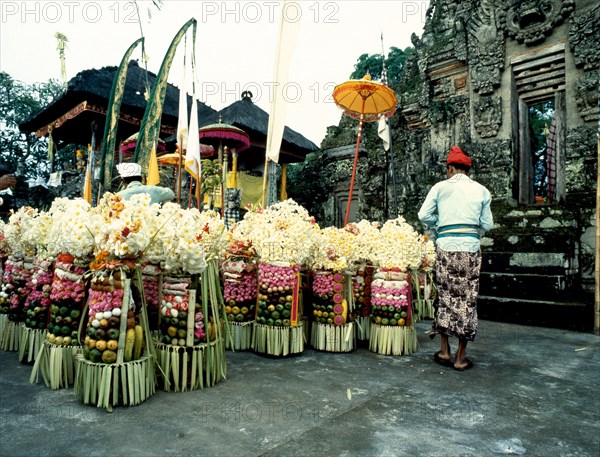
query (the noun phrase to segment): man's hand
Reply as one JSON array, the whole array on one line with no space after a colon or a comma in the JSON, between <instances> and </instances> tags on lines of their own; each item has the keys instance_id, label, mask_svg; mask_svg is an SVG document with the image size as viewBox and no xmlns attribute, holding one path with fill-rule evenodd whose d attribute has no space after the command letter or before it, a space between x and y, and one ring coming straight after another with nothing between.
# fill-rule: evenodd
<instances>
[{"instance_id":1,"label":"man's hand","mask_svg":"<svg viewBox=\"0 0 600 457\"><path fill-rule=\"evenodd\" d=\"M6 189L10 187L14 187L16 185L16 181L15 177L11 174L7 174L0 177L0 190L2 190Z\"/></svg>"}]
</instances>

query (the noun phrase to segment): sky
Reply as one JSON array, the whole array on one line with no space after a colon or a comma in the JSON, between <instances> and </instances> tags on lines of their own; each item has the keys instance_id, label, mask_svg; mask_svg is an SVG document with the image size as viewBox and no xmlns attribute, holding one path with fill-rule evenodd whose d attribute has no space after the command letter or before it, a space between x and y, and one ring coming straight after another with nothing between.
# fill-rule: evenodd
<instances>
[{"instance_id":1,"label":"sky","mask_svg":"<svg viewBox=\"0 0 600 457\"><path fill-rule=\"evenodd\" d=\"M286 124L319 146L329 125L338 125L341 115L331 96L335 86L349 79L358 58L362 53L381 54L383 45L386 54L392 45L403 49L411 45L410 37L413 32L421 36L429 1L392 1L347 0L327 1L305 0L290 3L285 10L281 1L222 1L164 0L159 10L153 7L150 0L138 0L139 18L134 2L113 0L77 1L1 0L0 5L0 71L6 72L14 79L28 84L61 78L61 68L55 33L59 32L67 36L68 42L65 52L67 80L86 69L118 65L128 47L144 33L149 70L156 73L175 34L192 17L198 21L196 43L197 78L201 101L218 110L240 99L241 91L248 90L253 93L253 101L267 112L273 88L275 44L281 15L301 23L289 66L289 81L281 88L288 103ZM180 45L169 75L169 82L180 87L182 79L184 46ZM141 58L139 47L132 58Z\"/></svg>"}]
</instances>

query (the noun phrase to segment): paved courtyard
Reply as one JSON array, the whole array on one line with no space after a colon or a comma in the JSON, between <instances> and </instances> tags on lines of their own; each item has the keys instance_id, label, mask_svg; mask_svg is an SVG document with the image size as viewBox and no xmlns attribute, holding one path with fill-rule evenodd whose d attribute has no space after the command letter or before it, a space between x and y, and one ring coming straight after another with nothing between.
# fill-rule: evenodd
<instances>
[{"instance_id":1,"label":"paved courtyard","mask_svg":"<svg viewBox=\"0 0 600 457\"><path fill-rule=\"evenodd\" d=\"M137 407L117 408L112 412L80 404L71 390L51 391L42 384L28 384L31 367L18 362L16 353L0 352L0 456L324 456L494 456L493 447L497 441L518 438L529 456L600 456L600 337L590 334L481 321L479 335L468 351L476 367L463 373L435 364L431 358L440 341L427 338L428 323L418 323L420 350L407 357L379 356L362 347L350 354L330 354L307 349L300 355L283 359L268 358L249 352L228 353L228 378L211 389L183 393L159 392Z\"/></svg>"}]
</instances>

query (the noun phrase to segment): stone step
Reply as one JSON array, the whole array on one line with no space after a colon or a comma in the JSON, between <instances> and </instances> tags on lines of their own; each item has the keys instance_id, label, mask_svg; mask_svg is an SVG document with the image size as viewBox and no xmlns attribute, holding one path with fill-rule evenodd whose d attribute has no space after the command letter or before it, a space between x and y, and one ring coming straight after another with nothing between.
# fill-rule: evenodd
<instances>
[{"instance_id":1,"label":"stone step","mask_svg":"<svg viewBox=\"0 0 600 457\"><path fill-rule=\"evenodd\" d=\"M480 291L481 295L521 299L542 300L554 300L558 296L563 296L568 295L570 282L565 275L525 274L490 272L482 272L480 279Z\"/></svg>"},{"instance_id":2,"label":"stone step","mask_svg":"<svg viewBox=\"0 0 600 457\"><path fill-rule=\"evenodd\" d=\"M512 228L505 230L500 230L494 229L488 233L482 238L481 242L483 250L517 252L535 252L539 251L548 252L571 252L574 250L573 241L576 237L576 233L574 229L542 230L529 227L522 228Z\"/></svg>"},{"instance_id":3,"label":"stone step","mask_svg":"<svg viewBox=\"0 0 600 457\"><path fill-rule=\"evenodd\" d=\"M495 252L484 251L482 255L482 272L497 272L504 273L509 272L517 274L563 275L569 270L570 260L564 253L557 252L553 253L543 252Z\"/></svg>"},{"instance_id":4,"label":"stone step","mask_svg":"<svg viewBox=\"0 0 600 457\"><path fill-rule=\"evenodd\" d=\"M478 316L482 319L525 325L531 325L588 332L593 330L594 318L593 301L587 303L572 301L557 301L522 299L480 295L478 299Z\"/></svg>"}]
</instances>

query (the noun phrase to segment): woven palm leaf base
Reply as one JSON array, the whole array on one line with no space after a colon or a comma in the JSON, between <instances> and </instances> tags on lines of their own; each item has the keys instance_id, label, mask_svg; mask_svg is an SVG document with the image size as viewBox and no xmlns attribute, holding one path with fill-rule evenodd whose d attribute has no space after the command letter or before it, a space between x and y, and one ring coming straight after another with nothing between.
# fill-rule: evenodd
<instances>
[{"instance_id":1,"label":"woven palm leaf base","mask_svg":"<svg viewBox=\"0 0 600 457\"><path fill-rule=\"evenodd\" d=\"M355 322L357 327L356 331L357 335L357 339L360 341L368 341L370 338L371 321L370 317L357 316Z\"/></svg>"},{"instance_id":2,"label":"woven palm leaf base","mask_svg":"<svg viewBox=\"0 0 600 457\"><path fill-rule=\"evenodd\" d=\"M25 363L31 363L35 360L43 345L47 331L46 329L32 329L21 323L21 327L19 341L19 361Z\"/></svg>"},{"instance_id":3,"label":"woven palm leaf base","mask_svg":"<svg viewBox=\"0 0 600 457\"><path fill-rule=\"evenodd\" d=\"M205 343L191 347L177 346L155 342L155 347L159 366L162 376L162 387L164 391L183 392L212 387L218 382L226 378L227 367L224 352L224 343L220 338L209 343Z\"/></svg>"},{"instance_id":4,"label":"woven palm leaf base","mask_svg":"<svg viewBox=\"0 0 600 457\"><path fill-rule=\"evenodd\" d=\"M6 324L9 320L8 319L8 315L6 314L0 314L0 341L1 341L4 331Z\"/></svg>"},{"instance_id":5,"label":"woven palm leaf base","mask_svg":"<svg viewBox=\"0 0 600 457\"><path fill-rule=\"evenodd\" d=\"M304 326L301 321L296 327L271 326L254 323L254 324L254 331L252 341L252 349L258 353L274 356L286 356L292 354L297 354L303 352L305 340Z\"/></svg>"},{"instance_id":6,"label":"woven palm leaf base","mask_svg":"<svg viewBox=\"0 0 600 457\"><path fill-rule=\"evenodd\" d=\"M229 322L229 325L225 326L227 334L225 337L226 349L237 351L251 350L252 341L253 321L249 322Z\"/></svg>"},{"instance_id":7,"label":"woven palm leaf base","mask_svg":"<svg viewBox=\"0 0 600 457\"><path fill-rule=\"evenodd\" d=\"M76 374L74 386L74 394L83 404L96 406L111 411L114 405L131 406L140 404L156 392L157 381L153 357L147 354L132 362L107 364L101 363L95 363L85 359L82 354L77 354L76 359Z\"/></svg>"},{"instance_id":8,"label":"woven palm leaf base","mask_svg":"<svg viewBox=\"0 0 600 457\"><path fill-rule=\"evenodd\" d=\"M433 299L418 299L414 301L414 306L417 311L416 316L419 320L428 319L433 319L435 315L435 310L433 304Z\"/></svg>"},{"instance_id":9,"label":"woven palm leaf base","mask_svg":"<svg viewBox=\"0 0 600 457\"><path fill-rule=\"evenodd\" d=\"M46 386L54 390L63 388L67 388L73 384L75 379L76 363L76 357L82 350L82 346L62 345L58 346L45 341L38 354L35 361L30 378L30 383L35 383L39 382L40 374L43 379Z\"/></svg>"},{"instance_id":10,"label":"woven palm leaf base","mask_svg":"<svg viewBox=\"0 0 600 457\"><path fill-rule=\"evenodd\" d=\"M384 355L407 355L416 351L418 347L417 334L413 326L387 326L371 323L369 351Z\"/></svg>"},{"instance_id":11,"label":"woven palm leaf base","mask_svg":"<svg viewBox=\"0 0 600 457\"><path fill-rule=\"evenodd\" d=\"M340 326L313 322L311 333L311 346L315 349L327 352L352 352L356 347L356 325L353 323L348 323Z\"/></svg>"},{"instance_id":12,"label":"woven palm leaf base","mask_svg":"<svg viewBox=\"0 0 600 457\"><path fill-rule=\"evenodd\" d=\"M0 325L2 328L2 333L0 333L0 350L10 352L14 351L15 352L19 350L20 335L21 329L21 323L14 322L8 319L8 315L0 315L0 318L4 323Z\"/></svg>"}]
</instances>

